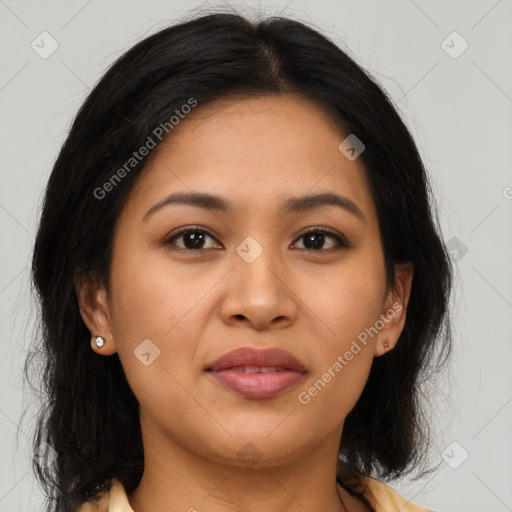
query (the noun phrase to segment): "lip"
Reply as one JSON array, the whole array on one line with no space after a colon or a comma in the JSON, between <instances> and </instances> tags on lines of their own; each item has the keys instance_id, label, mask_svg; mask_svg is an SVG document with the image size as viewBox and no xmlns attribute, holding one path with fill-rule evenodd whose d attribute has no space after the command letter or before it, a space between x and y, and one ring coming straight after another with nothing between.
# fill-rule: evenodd
<instances>
[{"instance_id":1,"label":"lip","mask_svg":"<svg viewBox=\"0 0 512 512\"><path fill-rule=\"evenodd\" d=\"M258 350L251 347L242 347L226 353L206 369L213 371L218 371L240 366L259 366L278 367L284 369L302 372L306 371L304 366L301 361L287 351L277 348L262 349Z\"/></svg>"},{"instance_id":2,"label":"lip","mask_svg":"<svg viewBox=\"0 0 512 512\"><path fill-rule=\"evenodd\" d=\"M301 361L285 350L274 348L259 350L249 347L243 347L229 352L225 354L210 366L205 369L217 382L249 398L267 398L275 396L296 385L304 378L307 372ZM244 367L263 367L276 367L274 371L266 373L245 373Z\"/></svg>"}]
</instances>

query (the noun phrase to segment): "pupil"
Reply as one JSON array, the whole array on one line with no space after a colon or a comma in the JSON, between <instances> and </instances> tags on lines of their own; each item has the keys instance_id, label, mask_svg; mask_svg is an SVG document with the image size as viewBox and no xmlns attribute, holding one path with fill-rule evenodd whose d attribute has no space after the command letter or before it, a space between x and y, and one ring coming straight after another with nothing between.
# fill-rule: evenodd
<instances>
[{"instance_id":1,"label":"pupil","mask_svg":"<svg viewBox=\"0 0 512 512\"><path fill-rule=\"evenodd\" d=\"M323 244L323 239L324 235L320 234L310 234L306 236L305 248L316 249L320 249ZM311 247L308 246L309 242L312 242Z\"/></svg>"},{"instance_id":2,"label":"pupil","mask_svg":"<svg viewBox=\"0 0 512 512\"><path fill-rule=\"evenodd\" d=\"M204 237L202 233L201 233L197 231L189 233L184 237L185 242L185 246L188 248L196 248L200 246L202 241L204 241Z\"/></svg>"}]
</instances>

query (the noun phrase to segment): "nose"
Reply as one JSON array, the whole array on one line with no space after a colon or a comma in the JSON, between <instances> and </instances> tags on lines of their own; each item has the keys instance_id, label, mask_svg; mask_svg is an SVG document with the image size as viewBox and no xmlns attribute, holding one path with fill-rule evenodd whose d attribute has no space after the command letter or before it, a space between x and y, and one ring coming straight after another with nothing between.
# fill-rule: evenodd
<instances>
[{"instance_id":1,"label":"nose","mask_svg":"<svg viewBox=\"0 0 512 512\"><path fill-rule=\"evenodd\" d=\"M293 324L296 320L298 308L298 298L293 292L289 281L291 270L286 270L284 262L277 257L272 256L270 249L265 249L256 260L250 262L246 261L235 252L234 257L234 266L227 276L225 293L220 310L223 321L227 324L235 326L244 326L259 330L283 328Z\"/></svg>"}]
</instances>

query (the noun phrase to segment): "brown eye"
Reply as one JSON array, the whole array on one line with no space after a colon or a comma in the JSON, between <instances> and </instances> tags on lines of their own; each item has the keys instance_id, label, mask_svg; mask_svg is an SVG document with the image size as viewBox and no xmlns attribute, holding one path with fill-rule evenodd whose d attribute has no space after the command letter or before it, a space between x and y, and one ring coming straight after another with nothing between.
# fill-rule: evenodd
<instances>
[{"instance_id":1,"label":"brown eye","mask_svg":"<svg viewBox=\"0 0 512 512\"><path fill-rule=\"evenodd\" d=\"M310 229L299 236L298 240L304 240L301 247L296 247L297 242L293 245L297 249L312 252L325 252L342 248L349 248L352 246L344 236L331 231L323 227L310 228ZM217 248L214 246L207 247L208 239L210 239L217 243L215 239L209 232L202 228L198 227L187 227L171 235L164 240L164 245L173 245L179 250L200 251L204 249L210 249ZM176 242L181 239L180 244Z\"/></svg>"},{"instance_id":2,"label":"brown eye","mask_svg":"<svg viewBox=\"0 0 512 512\"><path fill-rule=\"evenodd\" d=\"M205 249L205 244L208 238L215 240L207 231L199 228L190 227L179 231L166 239L164 242L165 245L177 245L178 248L184 250L198 250ZM182 246L175 243L177 239L182 239Z\"/></svg>"},{"instance_id":3,"label":"brown eye","mask_svg":"<svg viewBox=\"0 0 512 512\"><path fill-rule=\"evenodd\" d=\"M303 249L311 251L315 251L330 250L337 247L343 247L347 248L351 247L346 238L335 233L323 227L318 227L301 234L298 240L303 239L303 243L304 247L299 247L299 249ZM326 239L329 239L335 243L329 245L329 247L325 248Z\"/></svg>"}]
</instances>

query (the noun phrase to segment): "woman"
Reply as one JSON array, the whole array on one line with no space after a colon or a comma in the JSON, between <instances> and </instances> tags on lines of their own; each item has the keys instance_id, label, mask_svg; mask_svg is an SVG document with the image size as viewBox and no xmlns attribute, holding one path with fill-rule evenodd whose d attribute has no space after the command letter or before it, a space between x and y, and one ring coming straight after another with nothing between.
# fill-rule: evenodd
<instances>
[{"instance_id":1,"label":"woman","mask_svg":"<svg viewBox=\"0 0 512 512\"><path fill-rule=\"evenodd\" d=\"M257 23L233 13L203 15L162 30L135 45L109 69L82 106L56 162L48 185L33 257L33 279L41 300L47 403L40 416L34 444L36 473L48 492L48 511L252 510L421 511L382 482L424 467L429 440L420 397L420 384L444 365L451 350L448 305L452 271L435 216L426 173L410 134L384 92L351 58L317 31L289 18L270 18Z\"/></svg>"}]
</instances>

